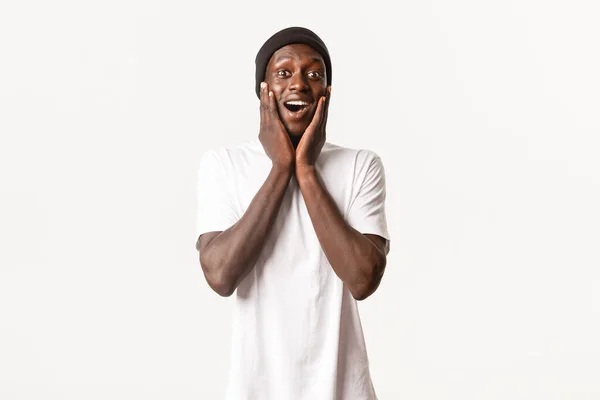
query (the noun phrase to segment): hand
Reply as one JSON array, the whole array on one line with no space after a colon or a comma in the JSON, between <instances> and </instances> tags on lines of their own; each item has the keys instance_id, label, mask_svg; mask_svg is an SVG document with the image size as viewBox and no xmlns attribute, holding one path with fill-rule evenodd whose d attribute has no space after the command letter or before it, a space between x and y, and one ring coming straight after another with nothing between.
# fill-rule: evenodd
<instances>
[{"instance_id":1,"label":"hand","mask_svg":"<svg viewBox=\"0 0 600 400\"><path fill-rule=\"evenodd\" d=\"M310 124L304 133L297 147L295 160L296 164L296 170L307 166L311 167L315 165L317 159L326 140L326 127L331 90L331 86L328 86L326 96L322 96L319 100L315 114Z\"/></svg>"},{"instance_id":2,"label":"hand","mask_svg":"<svg viewBox=\"0 0 600 400\"><path fill-rule=\"evenodd\" d=\"M269 91L268 85L262 81L260 93L260 126L259 139L266 153L273 163L273 165L289 168L294 168L295 152L288 134L279 116L273 92Z\"/></svg>"}]
</instances>

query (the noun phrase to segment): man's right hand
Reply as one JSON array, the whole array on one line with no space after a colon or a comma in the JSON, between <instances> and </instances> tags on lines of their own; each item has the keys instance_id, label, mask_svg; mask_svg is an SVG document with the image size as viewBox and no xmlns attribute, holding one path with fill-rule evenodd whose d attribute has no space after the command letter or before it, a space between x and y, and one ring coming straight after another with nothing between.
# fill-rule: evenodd
<instances>
[{"instance_id":1,"label":"man's right hand","mask_svg":"<svg viewBox=\"0 0 600 400\"><path fill-rule=\"evenodd\" d=\"M258 259L276 220L295 167L295 151L288 133L279 116L274 94L269 95L268 87L265 83L261 90L260 97L261 106L260 111L261 120L259 138L262 145L274 165L260 188L239 220L224 231L206 232L197 239L197 248L199 252L199 261L208 284L216 292L222 296L230 296L254 267Z\"/></svg>"},{"instance_id":2,"label":"man's right hand","mask_svg":"<svg viewBox=\"0 0 600 400\"><path fill-rule=\"evenodd\" d=\"M295 151L288 134L279 116L274 94L269 91L268 83L262 82L260 93L260 126L259 139L266 153L275 166L293 169L295 163Z\"/></svg>"}]
</instances>

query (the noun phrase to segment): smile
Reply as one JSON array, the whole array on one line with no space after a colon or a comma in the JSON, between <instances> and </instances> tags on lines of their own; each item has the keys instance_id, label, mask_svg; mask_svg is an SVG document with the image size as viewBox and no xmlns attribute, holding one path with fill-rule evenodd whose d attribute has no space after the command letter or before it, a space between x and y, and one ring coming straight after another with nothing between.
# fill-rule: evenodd
<instances>
[{"instance_id":1,"label":"smile","mask_svg":"<svg viewBox=\"0 0 600 400\"><path fill-rule=\"evenodd\" d=\"M292 117L299 118L303 117L304 115L310 108L311 103L305 101L296 100L284 102L285 109L289 110L288 115Z\"/></svg>"}]
</instances>

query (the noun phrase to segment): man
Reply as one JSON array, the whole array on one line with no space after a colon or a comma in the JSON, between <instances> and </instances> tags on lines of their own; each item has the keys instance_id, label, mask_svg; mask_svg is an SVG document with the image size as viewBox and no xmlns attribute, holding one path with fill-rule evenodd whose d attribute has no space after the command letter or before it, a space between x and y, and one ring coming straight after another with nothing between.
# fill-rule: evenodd
<instances>
[{"instance_id":1,"label":"man","mask_svg":"<svg viewBox=\"0 0 600 400\"><path fill-rule=\"evenodd\" d=\"M366 350L356 301L365 299L377 289L383 275L390 243L385 214L385 179L381 159L372 151L348 149L326 142L326 125L331 89L332 68L328 50L320 38L307 28L291 27L276 33L261 47L256 58L256 91L260 101L260 131L257 139L233 148L206 151L200 164L198 178L198 216L197 225L199 260L208 285L221 296L230 296L237 289L233 320L231 363L227 396L231 400L373 400L377 398L371 381Z\"/></svg>"}]
</instances>

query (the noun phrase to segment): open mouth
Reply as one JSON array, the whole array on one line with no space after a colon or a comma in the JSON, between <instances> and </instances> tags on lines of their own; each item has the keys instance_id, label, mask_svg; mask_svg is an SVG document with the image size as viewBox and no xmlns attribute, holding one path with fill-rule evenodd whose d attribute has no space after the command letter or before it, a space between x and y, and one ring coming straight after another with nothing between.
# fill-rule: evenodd
<instances>
[{"instance_id":1,"label":"open mouth","mask_svg":"<svg viewBox=\"0 0 600 400\"><path fill-rule=\"evenodd\" d=\"M285 108L291 112L293 116L301 116L303 115L305 111L309 109L310 103L309 103L305 101L296 100L292 100L294 101L290 101L284 102L284 104Z\"/></svg>"}]
</instances>

